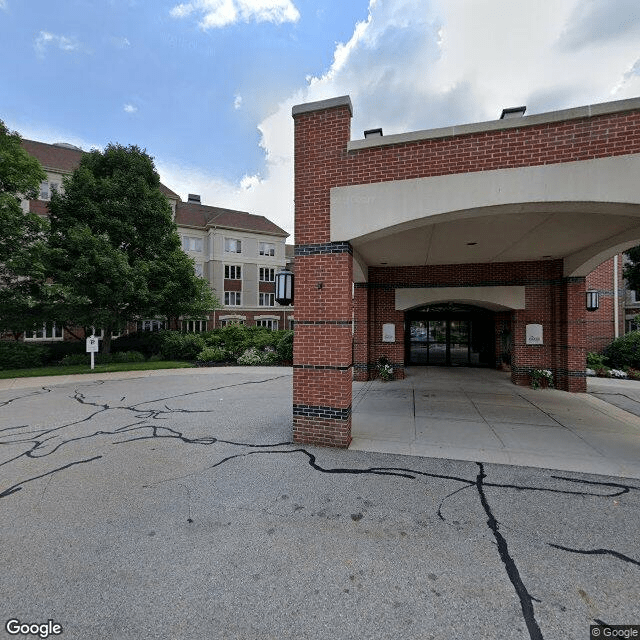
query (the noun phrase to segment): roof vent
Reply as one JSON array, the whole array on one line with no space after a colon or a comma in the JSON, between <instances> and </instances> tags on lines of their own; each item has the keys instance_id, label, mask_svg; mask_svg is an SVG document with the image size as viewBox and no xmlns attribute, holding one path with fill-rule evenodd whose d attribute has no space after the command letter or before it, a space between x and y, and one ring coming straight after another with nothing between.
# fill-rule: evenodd
<instances>
[{"instance_id":1,"label":"roof vent","mask_svg":"<svg viewBox=\"0 0 640 640\"><path fill-rule=\"evenodd\" d=\"M52 144L55 146L78 151L82 151L83 150L79 147L75 145L69 143L63 142L57 142Z\"/></svg>"},{"instance_id":2,"label":"roof vent","mask_svg":"<svg viewBox=\"0 0 640 640\"><path fill-rule=\"evenodd\" d=\"M526 106L521 106L517 107L507 108L503 109L501 114L500 119L507 119L516 118L524 116L526 110Z\"/></svg>"},{"instance_id":3,"label":"roof vent","mask_svg":"<svg viewBox=\"0 0 640 640\"><path fill-rule=\"evenodd\" d=\"M372 137L382 137L383 133L382 128L376 128L374 129L364 130L364 135L365 139Z\"/></svg>"},{"instance_id":4,"label":"roof vent","mask_svg":"<svg viewBox=\"0 0 640 640\"><path fill-rule=\"evenodd\" d=\"M199 194L188 194L188 203L194 203L201 204L201 198Z\"/></svg>"}]
</instances>

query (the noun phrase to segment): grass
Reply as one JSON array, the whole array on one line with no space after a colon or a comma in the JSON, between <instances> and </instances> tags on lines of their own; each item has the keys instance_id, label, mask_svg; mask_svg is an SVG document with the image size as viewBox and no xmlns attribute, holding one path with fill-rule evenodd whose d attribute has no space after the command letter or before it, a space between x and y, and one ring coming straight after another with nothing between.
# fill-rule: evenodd
<instances>
[{"instance_id":1,"label":"grass","mask_svg":"<svg viewBox=\"0 0 640 640\"><path fill-rule=\"evenodd\" d=\"M193 367L192 363L180 361L156 361L152 362L118 363L100 364L96 364L94 370L91 370L90 365L75 365L67 366L57 365L45 367L5 370L0 370L0 379L28 377L47 376L78 374L130 371L158 370L165 369L186 368Z\"/></svg>"}]
</instances>

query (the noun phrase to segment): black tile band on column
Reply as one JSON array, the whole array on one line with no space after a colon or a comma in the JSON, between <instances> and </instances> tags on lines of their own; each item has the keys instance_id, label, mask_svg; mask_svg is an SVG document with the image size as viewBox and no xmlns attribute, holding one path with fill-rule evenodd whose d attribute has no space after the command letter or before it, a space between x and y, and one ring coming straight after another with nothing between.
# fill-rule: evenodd
<instances>
[{"instance_id":1,"label":"black tile band on column","mask_svg":"<svg viewBox=\"0 0 640 640\"><path fill-rule=\"evenodd\" d=\"M293 404L293 416L330 419L341 420L349 420L352 411L351 406L347 408L338 408L319 406Z\"/></svg>"},{"instance_id":2,"label":"black tile band on column","mask_svg":"<svg viewBox=\"0 0 640 640\"><path fill-rule=\"evenodd\" d=\"M295 257L304 256L324 254L333 254L346 253L353 254L353 250L349 242L327 242L329 243L324 243L300 245L295 245L294 254Z\"/></svg>"},{"instance_id":3,"label":"black tile band on column","mask_svg":"<svg viewBox=\"0 0 640 640\"><path fill-rule=\"evenodd\" d=\"M294 364L293 367L295 369L300 369L323 370L328 370L347 371L352 368L352 365L337 366L331 365L321 365L299 364Z\"/></svg>"}]
</instances>

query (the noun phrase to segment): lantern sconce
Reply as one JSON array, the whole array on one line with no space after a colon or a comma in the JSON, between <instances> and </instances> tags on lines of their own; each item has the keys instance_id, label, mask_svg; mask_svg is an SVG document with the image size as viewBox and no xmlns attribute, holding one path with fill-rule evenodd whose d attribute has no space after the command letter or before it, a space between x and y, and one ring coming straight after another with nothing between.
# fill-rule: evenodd
<instances>
[{"instance_id":1,"label":"lantern sconce","mask_svg":"<svg viewBox=\"0 0 640 640\"><path fill-rule=\"evenodd\" d=\"M591 312L596 311L599 307L599 292L595 290L587 290L586 293L586 309Z\"/></svg>"},{"instance_id":2,"label":"lantern sconce","mask_svg":"<svg viewBox=\"0 0 640 640\"><path fill-rule=\"evenodd\" d=\"M294 274L285 268L277 273L275 276L275 299L280 305L287 306L291 305L293 303L294 279Z\"/></svg>"}]
</instances>

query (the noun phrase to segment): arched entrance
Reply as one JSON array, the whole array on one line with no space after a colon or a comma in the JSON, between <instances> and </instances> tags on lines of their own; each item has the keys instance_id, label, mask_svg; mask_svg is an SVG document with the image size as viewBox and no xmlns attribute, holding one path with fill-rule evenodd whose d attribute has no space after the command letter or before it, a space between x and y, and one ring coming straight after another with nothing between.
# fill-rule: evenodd
<instances>
[{"instance_id":1,"label":"arched entrance","mask_svg":"<svg viewBox=\"0 0 640 640\"><path fill-rule=\"evenodd\" d=\"M482 307L462 304L447 303L423 306L409 311L405 314L405 362L410 365L473 366L493 366L495 362L495 324L494 313Z\"/></svg>"}]
</instances>

